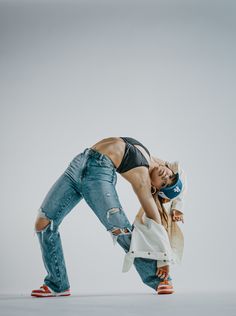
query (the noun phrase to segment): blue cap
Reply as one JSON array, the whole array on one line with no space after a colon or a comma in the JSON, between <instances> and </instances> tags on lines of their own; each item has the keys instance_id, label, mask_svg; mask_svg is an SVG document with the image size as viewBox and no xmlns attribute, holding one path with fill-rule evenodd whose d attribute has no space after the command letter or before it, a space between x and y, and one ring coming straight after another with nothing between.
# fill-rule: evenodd
<instances>
[{"instance_id":1,"label":"blue cap","mask_svg":"<svg viewBox=\"0 0 236 316\"><path fill-rule=\"evenodd\" d=\"M175 184L166 187L161 189L161 190L156 193L163 198L168 199L173 199L175 198L181 193L183 185L181 180L180 179L178 172L177 175L176 173L177 178L175 182Z\"/></svg>"}]
</instances>

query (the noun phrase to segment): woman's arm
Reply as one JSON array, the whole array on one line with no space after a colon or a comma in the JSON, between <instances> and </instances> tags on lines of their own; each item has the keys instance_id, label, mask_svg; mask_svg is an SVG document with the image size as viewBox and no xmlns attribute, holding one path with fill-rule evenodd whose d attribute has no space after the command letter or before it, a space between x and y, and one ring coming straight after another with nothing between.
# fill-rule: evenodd
<instances>
[{"instance_id":1,"label":"woman's arm","mask_svg":"<svg viewBox=\"0 0 236 316\"><path fill-rule=\"evenodd\" d=\"M137 219L143 224L144 224L144 215L145 213L142 207L141 207L138 212L136 216Z\"/></svg>"},{"instance_id":2,"label":"woman's arm","mask_svg":"<svg viewBox=\"0 0 236 316\"><path fill-rule=\"evenodd\" d=\"M153 220L158 223L161 223L161 219L157 206L151 193L151 182L148 170L147 168L142 166L143 167L138 167L121 174L125 179L129 181L132 186L133 189L138 198L141 205L147 217Z\"/></svg>"},{"instance_id":3,"label":"woman's arm","mask_svg":"<svg viewBox=\"0 0 236 316\"><path fill-rule=\"evenodd\" d=\"M162 279L167 279L169 275L170 268L169 265L165 265L167 264L161 261L160 261L158 269L157 267L156 275ZM145 213L142 207L141 206L135 218L139 220L143 225L144 223L144 219Z\"/></svg>"}]
</instances>

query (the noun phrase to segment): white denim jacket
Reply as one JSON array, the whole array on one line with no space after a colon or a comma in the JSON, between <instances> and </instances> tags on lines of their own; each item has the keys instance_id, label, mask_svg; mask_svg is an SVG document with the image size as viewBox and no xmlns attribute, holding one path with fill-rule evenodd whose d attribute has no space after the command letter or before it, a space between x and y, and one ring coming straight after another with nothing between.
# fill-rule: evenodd
<instances>
[{"instance_id":1,"label":"white denim jacket","mask_svg":"<svg viewBox=\"0 0 236 316\"><path fill-rule=\"evenodd\" d=\"M135 258L138 257L152 259L157 260L157 264L158 267L169 264L175 262L173 252L171 248L168 235L165 229L162 224L159 224L146 216L143 225L138 218L135 219L134 224L129 252L125 256L123 265L122 272L127 272L131 267ZM161 266L158 263L162 262Z\"/></svg>"}]
</instances>

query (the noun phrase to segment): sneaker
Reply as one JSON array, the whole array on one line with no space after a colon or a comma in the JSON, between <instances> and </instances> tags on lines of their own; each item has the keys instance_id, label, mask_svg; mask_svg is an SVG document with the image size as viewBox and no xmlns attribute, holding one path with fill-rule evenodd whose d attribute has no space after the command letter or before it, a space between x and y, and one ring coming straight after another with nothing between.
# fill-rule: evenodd
<instances>
[{"instance_id":1,"label":"sneaker","mask_svg":"<svg viewBox=\"0 0 236 316\"><path fill-rule=\"evenodd\" d=\"M62 292L55 292L46 285L44 285L39 288L41 289L34 290L32 291L31 296L38 297L48 297L65 296L71 296L70 289L67 290Z\"/></svg>"},{"instance_id":2,"label":"sneaker","mask_svg":"<svg viewBox=\"0 0 236 316\"><path fill-rule=\"evenodd\" d=\"M173 294L174 292L173 287L170 281L168 280L163 280L165 281L161 281L158 286L157 289L157 294Z\"/></svg>"}]
</instances>

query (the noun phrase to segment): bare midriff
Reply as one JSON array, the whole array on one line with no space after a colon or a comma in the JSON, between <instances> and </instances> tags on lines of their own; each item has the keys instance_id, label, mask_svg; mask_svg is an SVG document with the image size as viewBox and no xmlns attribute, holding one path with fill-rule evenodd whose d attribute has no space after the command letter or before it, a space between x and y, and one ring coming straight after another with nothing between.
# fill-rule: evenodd
<instances>
[{"instance_id":1,"label":"bare midriff","mask_svg":"<svg viewBox=\"0 0 236 316\"><path fill-rule=\"evenodd\" d=\"M110 137L112 138L107 138L100 141L93 145L91 148L109 157L113 162L116 168L119 166L122 160L125 150L125 144L123 140L121 138L117 137Z\"/></svg>"},{"instance_id":2,"label":"bare midriff","mask_svg":"<svg viewBox=\"0 0 236 316\"><path fill-rule=\"evenodd\" d=\"M125 143L121 138L117 137L112 137L110 138L106 138L98 142L91 147L93 149L109 157L113 162L116 168L120 165L121 162L124 155L125 149ZM148 162L150 159L148 155L144 149L141 146L135 145L142 153L146 158Z\"/></svg>"}]
</instances>

